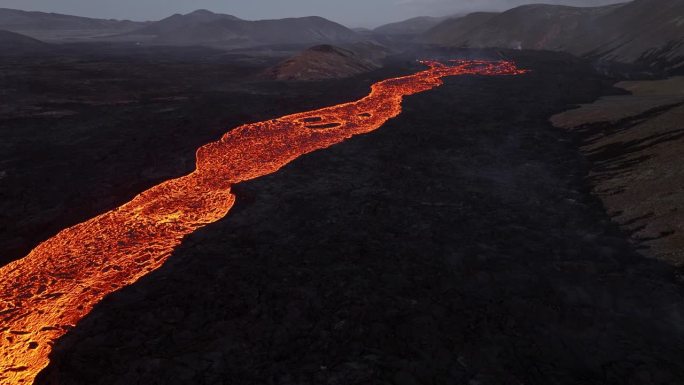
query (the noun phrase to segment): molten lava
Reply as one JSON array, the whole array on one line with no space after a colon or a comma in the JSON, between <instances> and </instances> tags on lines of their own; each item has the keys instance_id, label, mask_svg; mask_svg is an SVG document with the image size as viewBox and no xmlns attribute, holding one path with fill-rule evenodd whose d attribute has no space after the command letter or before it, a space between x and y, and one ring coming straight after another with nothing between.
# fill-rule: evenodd
<instances>
[{"instance_id":1,"label":"molten lava","mask_svg":"<svg viewBox=\"0 0 684 385\"><path fill-rule=\"evenodd\" d=\"M381 127L386 121L400 114L402 97L433 89L442 84L442 77L468 74L481 75L512 75L524 73L511 62L453 61L448 65L435 62L425 62L429 69L407 76L389 79L374 84L369 95L357 101L238 127L224 135L220 140L201 147L197 152L197 168L191 174L159 184L140 194L126 204L82 223L66 229L39 245L25 257L0 268L0 384L29 384L47 364L52 344L87 314L104 296L132 283L161 266L186 235L225 216L235 201L231 185L272 173L304 154L331 146L355 135L366 133Z\"/></svg>"}]
</instances>

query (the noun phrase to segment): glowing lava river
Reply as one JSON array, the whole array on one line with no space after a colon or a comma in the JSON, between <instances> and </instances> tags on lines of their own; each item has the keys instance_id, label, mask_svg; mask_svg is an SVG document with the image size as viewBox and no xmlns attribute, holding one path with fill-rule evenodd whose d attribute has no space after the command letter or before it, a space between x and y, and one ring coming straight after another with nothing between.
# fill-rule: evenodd
<instances>
[{"instance_id":1,"label":"glowing lava river","mask_svg":"<svg viewBox=\"0 0 684 385\"><path fill-rule=\"evenodd\" d=\"M401 104L403 97L432 89L442 84L442 77L461 75L513 75L525 73L510 62L459 61L447 65L437 62L422 62L430 68L410 75L381 81L373 85L369 95L357 101L237 127L226 134L218 141L207 144L197 151L196 170L185 176L167 181L148 189L120 207L64 230L36 247L25 257L0 268L0 384L31 384L39 372L48 365L52 345L108 294L128 285L161 266L186 235L227 215L235 200L230 187L237 183L273 173L300 156L341 142L355 135L371 132L401 113Z\"/></svg>"}]
</instances>

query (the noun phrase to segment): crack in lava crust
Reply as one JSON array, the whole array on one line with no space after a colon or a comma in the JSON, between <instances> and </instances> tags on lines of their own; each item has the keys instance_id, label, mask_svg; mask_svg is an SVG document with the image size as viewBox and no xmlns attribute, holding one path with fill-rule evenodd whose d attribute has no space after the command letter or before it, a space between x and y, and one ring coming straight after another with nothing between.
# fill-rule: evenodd
<instances>
[{"instance_id":1,"label":"crack in lava crust","mask_svg":"<svg viewBox=\"0 0 684 385\"><path fill-rule=\"evenodd\" d=\"M236 198L231 193L231 185L272 173L304 154L331 146L355 135L367 133L380 127L388 120L400 114L403 97L432 89L442 84L442 77L460 75L514 75L524 73L511 62L504 61L494 62L453 60L448 65L433 61L422 62L430 68L411 75L385 80L374 84L369 95L357 101L238 127L224 135L220 140L201 147L197 152L197 169L188 175L164 182L143 192L126 204L82 223L66 229L39 245L25 257L0 268L0 384L29 384L48 363L52 344L86 315L108 294L132 283L161 266L186 235L227 215Z\"/></svg>"}]
</instances>

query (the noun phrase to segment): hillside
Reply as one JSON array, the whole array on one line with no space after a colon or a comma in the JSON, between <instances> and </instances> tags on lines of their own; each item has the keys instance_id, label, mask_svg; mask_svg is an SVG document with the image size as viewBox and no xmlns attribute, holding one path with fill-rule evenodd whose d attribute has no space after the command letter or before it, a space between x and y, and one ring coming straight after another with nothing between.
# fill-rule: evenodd
<instances>
[{"instance_id":1,"label":"hillside","mask_svg":"<svg viewBox=\"0 0 684 385\"><path fill-rule=\"evenodd\" d=\"M16 33L4 30L0 30L0 50L3 50L3 55L15 53L38 52L44 51L49 49L49 45L36 39Z\"/></svg>"},{"instance_id":2,"label":"hillside","mask_svg":"<svg viewBox=\"0 0 684 385\"><path fill-rule=\"evenodd\" d=\"M81 37L93 36L127 32L142 27L144 23L128 21L99 19L59 14L55 13L35 12L0 8L0 29L6 30L41 39L55 39Z\"/></svg>"},{"instance_id":3,"label":"hillside","mask_svg":"<svg viewBox=\"0 0 684 385\"><path fill-rule=\"evenodd\" d=\"M431 43L438 43L442 45L456 45L460 44L460 37L486 22L495 17L499 13L487 12L476 12L463 17L445 20L427 31L417 38L419 41Z\"/></svg>"},{"instance_id":4,"label":"hillside","mask_svg":"<svg viewBox=\"0 0 684 385\"><path fill-rule=\"evenodd\" d=\"M572 132L579 139L590 169L589 179L594 194L600 198L608 211L615 214L612 220L620 225L646 255L679 266L684 266L684 212L681 197L681 187L684 183L683 155L684 141L682 126L684 119L684 77L675 77L664 80L650 81L631 81L616 83L616 87L629 91L630 95L606 96L593 103L555 115L551 120L554 125Z\"/></svg>"},{"instance_id":5,"label":"hillside","mask_svg":"<svg viewBox=\"0 0 684 385\"><path fill-rule=\"evenodd\" d=\"M144 27L131 32L131 34L142 35L148 35L161 36L198 25L224 20L236 21L240 19L232 15L214 13L206 10L198 10L184 15L180 14L176 14L156 22L151 23Z\"/></svg>"},{"instance_id":6,"label":"hillside","mask_svg":"<svg viewBox=\"0 0 684 385\"><path fill-rule=\"evenodd\" d=\"M323 45L312 47L293 57L269 69L265 75L269 78L280 80L317 80L349 77L377 69L382 66L381 60L387 56L388 51L383 47L372 44L359 44L344 48L330 45Z\"/></svg>"},{"instance_id":7,"label":"hillside","mask_svg":"<svg viewBox=\"0 0 684 385\"><path fill-rule=\"evenodd\" d=\"M373 32L388 35L417 35L425 32L449 18L447 17L435 17L424 16L420 17L417 17L402 21L383 25L374 29Z\"/></svg>"},{"instance_id":8,"label":"hillside","mask_svg":"<svg viewBox=\"0 0 684 385\"><path fill-rule=\"evenodd\" d=\"M485 14L467 21L467 28L455 28L442 35L435 36L432 42L472 47L493 47L562 50L567 47L569 43L592 24L597 16L610 11L613 7L584 8L552 5L537 4L518 7L499 14ZM452 23L459 27L458 23ZM442 28L441 25L435 28Z\"/></svg>"},{"instance_id":9,"label":"hillside","mask_svg":"<svg viewBox=\"0 0 684 385\"><path fill-rule=\"evenodd\" d=\"M666 67L681 67L684 63L684 0L637 0L620 7L597 19L595 29L585 31L569 49L580 54L592 54L599 57L624 62L642 61L656 63ZM596 36L600 37L596 43Z\"/></svg>"},{"instance_id":10,"label":"hillside","mask_svg":"<svg viewBox=\"0 0 684 385\"><path fill-rule=\"evenodd\" d=\"M684 60L684 0L637 0L629 3L600 7L573 7L553 5L528 5L515 8L500 14L474 14L455 20L447 20L423 34L419 40L425 43L444 46L475 47L498 47L563 51L604 61L644 64L669 69L681 68Z\"/></svg>"}]
</instances>

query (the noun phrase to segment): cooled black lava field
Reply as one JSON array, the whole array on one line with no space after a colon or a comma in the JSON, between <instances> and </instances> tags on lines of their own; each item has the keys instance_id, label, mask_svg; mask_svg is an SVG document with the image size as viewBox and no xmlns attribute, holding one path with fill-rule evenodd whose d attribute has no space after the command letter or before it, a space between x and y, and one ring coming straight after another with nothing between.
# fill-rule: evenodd
<instances>
[{"instance_id":1,"label":"cooled black lava field","mask_svg":"<svg viewBox=\"0 0 684 385\"><path fill-rule=\"evenodd\" d=\"M588 164L579 153L577 139L547 122L551 115L612 92L613 80L598 75L584 62L562 54L523 51L502 53L532 73L514 77L463 76L446 79L444 86L406 99L403 113L378 130L296 160L275 174L234 186L237 202L228 217L189 236L164 267L109 297L55 345L50 365L38 378L36 384L281 384L470 384L674 384L684 376L683 303L674 268L644 257L614 224L585 182ZM397 57L389 67L347 80L285 83L263 80L259 75L271 62L207 50L161 49L143 55L126 52L104 55L94 48L87 54L1 59L3 99L11 95L0 116L0 248L3 264L18 258L55 232L119 205L147 187L193 170L194 149L238 125L356 99L366 94L372 82L419 69L414 57ZM444 57L465 53L439 52Z\"/></svg>"}]
</instances>

